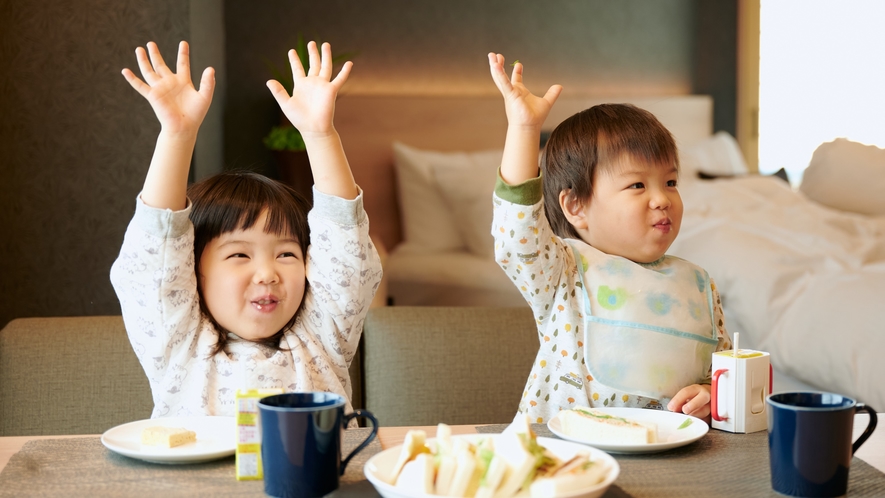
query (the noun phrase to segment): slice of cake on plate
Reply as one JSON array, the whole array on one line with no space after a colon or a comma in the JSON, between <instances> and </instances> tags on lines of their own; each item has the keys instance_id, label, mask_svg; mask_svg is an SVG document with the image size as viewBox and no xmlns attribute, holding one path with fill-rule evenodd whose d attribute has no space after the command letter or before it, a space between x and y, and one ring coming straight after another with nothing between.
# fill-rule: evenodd
<instances>
[{"instance_id":1,"label":"slice of cake on plate","mask_svg":"<svg viewBox=\"0 0 885 498\"><path fill-rule=\"evenodd\" d=\"M196 432L182 428L172 427L153 426L143 429L141 436L141 442L143 445L158 446L163 446L169 448L180 446L192 442L196 442Z\"/></svg>"}]
</instances>

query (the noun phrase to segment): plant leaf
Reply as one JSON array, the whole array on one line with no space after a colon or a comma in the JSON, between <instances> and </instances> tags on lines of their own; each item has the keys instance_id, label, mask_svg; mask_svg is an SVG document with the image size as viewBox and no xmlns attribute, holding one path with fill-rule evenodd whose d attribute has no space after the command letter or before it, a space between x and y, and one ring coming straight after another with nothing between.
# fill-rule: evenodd
<instances>
[{"instance_id":1,"label":"plant leaf","mask_svg":"<svg viewBox=\"0 0 885 498\"><path fill-rule=\"evenodd\" d=\"M291 126L274 126L266 137L264 137L263 142L268 149L278 151L302 151L307 149L300 133L297 129Z\"/></svg>"}]
</instances>

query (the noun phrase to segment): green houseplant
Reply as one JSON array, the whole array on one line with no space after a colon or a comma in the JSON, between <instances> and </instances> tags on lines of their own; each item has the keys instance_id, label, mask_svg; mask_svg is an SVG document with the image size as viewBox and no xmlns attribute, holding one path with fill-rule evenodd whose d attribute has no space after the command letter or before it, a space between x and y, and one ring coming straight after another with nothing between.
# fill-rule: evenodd
<instances>
[{"instance_id":1,"label":"green houseplant","mask_svg":"<svg viewBox=\"0 0 885 498\"><path fill-rule=\"evenodd\" d=\"M279 179L288 184L307 197L312 199L312 189L313 181L304 141L299 131L289 123L286 117L281 112L279 124L272 127L269 132L262 140L266 148L272 151L278 167ZM274 79L278 81L291 93L293 86L292 68L287 57L282 69L268 60L265 60ZM309 66L309 58L307 46L307 42L302 35L298 35L294 48L305 72ZM351 53L342 53L332 57L333 63L350 59L355 54ZM316 44L321 45L319 39Z\"/></svg>"},{"instance_id":2,"label":"green houseplant","mask_svg":"<svg viewBox=\"0 0 885 498\"><path fill-rule=\"evenodd\" d=\"M306 147L303 139L299 131L291 125L279 125L271 128L269 134L263 138L263 142L266 147L273 151L304 151Z\"/></svg>"}]
</instances>

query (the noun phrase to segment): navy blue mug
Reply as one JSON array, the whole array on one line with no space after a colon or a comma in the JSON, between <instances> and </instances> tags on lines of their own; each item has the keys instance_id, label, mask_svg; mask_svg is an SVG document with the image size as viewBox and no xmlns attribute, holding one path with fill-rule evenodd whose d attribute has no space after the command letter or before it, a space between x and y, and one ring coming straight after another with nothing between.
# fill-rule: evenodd
<instances>
[{"instance_id":1,"label":"navy blue mug","mask_svg":"<svg viewBox=\"0 0 885 498\"><path fill-rule=\"evenodd\" d=\"M344 415L345 398L337 394L326 392L290 393L269 396L261 399L258 404L261 422L261 447L266 494L275 497L322 497L338 488L339 480L351 458L369 444L376 435L378 426L376 418L367 410L358 410ZM354 417L363 417L371 421L372 430L365 440L343 459L341 447L343 431Z\"/></svg>"},{"instance_id":2,"label":"navy blue mug","mask_svg":"<svg viewBox=\"0 0 885 498\"><path fill-rule=\"evenodd\" d=\"M768 433L772 487L776 491L785 495L811 497L836 497L847 493L849 466L854 453L872 434L877 424L876 412L870 407L842 395L817 392L787 392L768 395ZM852 443L854 415L860 411L867 411L870 417L866 428L860 437Z\"/></svg>"}]
</instances>

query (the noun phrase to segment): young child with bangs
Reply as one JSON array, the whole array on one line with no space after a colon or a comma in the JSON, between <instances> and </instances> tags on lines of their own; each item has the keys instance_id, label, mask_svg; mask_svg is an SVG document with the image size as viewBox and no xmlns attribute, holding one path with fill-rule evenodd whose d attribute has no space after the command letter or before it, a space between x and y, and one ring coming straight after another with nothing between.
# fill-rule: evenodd
<instances>
[{"instance_id":1,"label":"young child with bangs","mask_svg":"<svg viewBox=\"0 0 885 498\"><path fill-rule=\"evenodd\" d=\"M503 55L489 53L492 78L504 98L508 125L503 157L494 197L493 233L497 261L531 305L538 328L540 346L518 409L537 423L547 422L561 410L578 406L655 408L684 413L709 421L712 352L731 348L717 289L705 270L687 261L665 254L679 232L684 207L677 188L679 172L676 145L670 133L651 113L628 104L600 104L571 116L553 130L546 145L539 172L538 159L541 127L562 90L558 84L551 87L542 98L534 95L523 85L523 65L515 63L510 77L505 73Z\"/></svg>"},{"instance_id":2,"label":"young child with bangs","mask_svg":"<svg viewBox=\"0 0 885 498\"><path fill-rule=\"evenodd\" d=\"M306 73L293 49L288 53L295 81L291 97L277 80L266 83L284 113L304 137L314 178L313 205L287 185L251 172L231 172L215 175L188 187L188 173L198 130L211 102L215 85L213 68L204 70L198 91L191 82L188 43L180 43L175 73L166 65L155 42L135 50L142 79L124 68L124 79L149 102L162 126L155 151L118 257L111 270L111 280L117 294L130 341L150 383L154 402L152 417L211 415L234 416L237 388L281 388L285 391L329 391L345 396L349 412L352 389L348 368L359 342L363 321L382 276L380 259L370 239L361 190L356 186L333 122L335 100L353 65L348 61L333 79L331 48L325 43L320 53L314 41L308 45L310 65Z\"/></svg>"}]
</instances>

